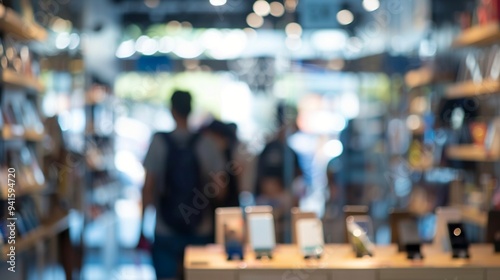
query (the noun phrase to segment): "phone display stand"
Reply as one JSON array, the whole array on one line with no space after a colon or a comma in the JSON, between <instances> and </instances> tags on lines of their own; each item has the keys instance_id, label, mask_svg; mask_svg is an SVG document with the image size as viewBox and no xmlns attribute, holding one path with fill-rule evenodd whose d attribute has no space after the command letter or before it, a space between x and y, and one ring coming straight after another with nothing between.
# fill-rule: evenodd
<instances>
[{"instance_id":1,"label":"phone display stand","mask_svg":"<svg viewBox=\"0 0 500 280\"><path fill-rule=\"evenodd\" d=\"M495 253L500 253L500 237L499 239L494 241L494 249Z\"/></svg>"},{"instance_id":2,"label":"phone display stand","mask_svg":"<svg viewBox=\"0 0 500 280\"><path fill-rule=\"evenodd\" d=\"M264 258L271 259L273 258L272 253L273 250L271 249L256 249L255 251L256 259L259 260L263 259Z\"/></svg>"},{"instance_id":3,"label":"phone display stand","mask_svg":"<svg viewBox=\"0 0 500 280\"><path fill-rule=\"evenodd\" d=\"M468 248L452 248L452 257L455 259L469 259L470 257L469 253Z\"/></svg>"},{"instance_id":4,"label":"phone display stand","mask_svg":"<svg viewBox=\"0 0 500 280\"><path fill-rule=\"evenodd\" d=\"M297 221L295 225L297 236L297 242L300 249L305 259L320 259L324 249L324 239L323 226L321 220L317 218L304 218Z\"/></svg>"},{"instance_id":5,"label":"phone display stand","mask_svg":"<svg viewBox=\"0 0 500 280\"><path fill-rule=\"evenodd\" d=\"M446 233L448 231L447 227L448 223L457 222L461 221L462 215L460 209L452 207L439 207L436 211L436 232L434 237L433 244L436 248L440 248L444 252L451 252L450 243L450 235Z\"/></svg>"},{"instance_id":6,"label":"phone display stand","mask_svg":"<svg viewBox=\"0 0 500 280\"><path fill-rule=\"evenodd\" d=\"M486 242L489 243L493 243L495 253L500 253L500 210L491 210L488 212L487 233Z\"/></svg>"},{"instance_id":7,"label":"phone display stand","mask_svg":"<svg viewBox=\"0 0 500 280\"><path fill-rule=\"evenodd\" d=\"M467 240L464 228L462 223L448 223L448 233L450 241L451 246L452 256L455 259L470 259L469 250L469 243Z\"/></svg>"},{"instance_id":8,"label":"phone display stand","mask_svg":"<svg viewBox=\"0 0 500 280\"><path fill-rule=\"evenodd\" d=\"M369 216L349 216L346 220L346 226L349 233L349 239L354 251L357 258L361 258L365 256L373 257L373 244L369 239L368 235L372 230L373 228L371 220Z\"/></svg>"},{"instance_id":9,"label":"phone display stand","mask_svg":"<svg viewBox=\"0 0 500 280\"><path fill-rule=\"evenodd\" d=\"M247 216L250 236L250 243L256 255L256 259L260 260L264 257L267 257L268 259L272 259L272 252L276 246L275 235L274 220L273 215L269 213L265 213L261 214L252 213Z\"/></svg>"},{"instance_id":10,"label":"phone display stand","mask_svg":"<svg viewBox=\"0 0 500 280\"><path fill-rule=\"evenodd\" d=\"M407 244L405 247L407 254L407 259L412 260L422 260L424 257L422 253L421 252L421 244Z\"/></svg>"}]
</instances>

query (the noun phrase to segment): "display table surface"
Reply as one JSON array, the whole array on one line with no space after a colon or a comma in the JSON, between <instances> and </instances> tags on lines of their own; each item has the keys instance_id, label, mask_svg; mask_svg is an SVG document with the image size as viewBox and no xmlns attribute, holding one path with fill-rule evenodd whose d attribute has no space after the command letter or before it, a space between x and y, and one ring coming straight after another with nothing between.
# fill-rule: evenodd
<instances>
[{"instance_id":1,"label":"display table surface","mask_svg":"<svg viewBox=\"0 0 500 280\"><path fill-rule=\"evenodd\" d=\"M187 280L209 279L226 280L251 280L255 279L274 280L317 280L342 280L346 279L353 280L357 279L368 280L403 280L407 279L416 280L429 279L434 280L500 280L500 254L495 254L491 244L470 245L470 260L452 259L451 253L437 250L431 246L423 246L422 251L425 260L417 261L406 260L406 253L399 253L396 246L377 246L374 251L374 257L356 258L349 244L334 244L325 246L325 252L320 260L305 260L296 246L292 245L278 245L274 252L272 260L256 260L254 253L250 250L246 250L244 261L227 261L224 249L221 245L209 245L202 247L187 247L184 262Z\"/></svg>"}]
</instances>

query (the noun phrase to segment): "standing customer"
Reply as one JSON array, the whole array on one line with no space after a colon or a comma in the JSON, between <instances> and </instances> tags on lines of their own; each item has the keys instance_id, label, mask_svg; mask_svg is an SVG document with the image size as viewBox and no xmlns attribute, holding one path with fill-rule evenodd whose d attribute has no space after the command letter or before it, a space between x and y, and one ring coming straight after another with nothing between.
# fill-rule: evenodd
<instances>
[{"instance_id":1,"label":"standing customer","mask_svg":"<svg viewBox=\"0 0 500 280\"><path fill-rule=\"evenodd\" d=\"M158 279L182 279L184 250L187 245L200 245L213 242L213 204L224 199L226 187L221 184L217 185L217 177L224 168L224 161L214 142L208 138L190 131L188 127L188 118L191 111L192 98L189 92L175 91L171 98L171 112L176 124L176 129L168 133L155 133L144 161L144 167L146 172L143 193L143 210L150 205L154 205L157 213L156 218L155 239L152 249L152 258ZM208 183L213 179L215 183Z\"/></svg>"}]
</instances>

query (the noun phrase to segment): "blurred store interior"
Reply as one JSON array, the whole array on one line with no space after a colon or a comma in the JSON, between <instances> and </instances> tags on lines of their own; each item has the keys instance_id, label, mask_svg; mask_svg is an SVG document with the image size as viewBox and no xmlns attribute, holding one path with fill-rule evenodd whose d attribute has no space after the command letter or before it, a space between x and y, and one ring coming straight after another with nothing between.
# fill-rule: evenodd
<instances>
[{"instance_id":1,"label":"blurred store interior","mask_svg":"<svg viewBox=\"0 0 500 280\"><path fill-rule=\"evenodd\" d=\"M244 167L238 178L238 205L242 207L261 204L257 187L262 152L269 141L280 135L297 156L298 174L292 164L285 164L284 188L302 211L315 213L323 223L326 243L345 243L345 205L363 205L373 224L372 242L381 247L395 242L391 216L396 209L416 218L419 239L431 244L436 233L436 208L452 206L460 210L470 244L493 242L487 238L494 210L500 211L500 47L500 0L193 0L5 0L0 2L0 122L2 129L0 144L0 217L1 279L157 279L150 251L137 248L141 235L153 243L157 211L151 206L143 212L144 160L156 131L172 131L176 125L169 104L173 91L190 91L193 101L189 127L196 131L216 120L234 127L237 141L232 156ZM8 272L10 247L8 223L11 187L15 189L16 233L16 273ZM292 243L286 213L283 229L277 229L279 243ZM18 174L15 182L10 180L12 173Z\"/></svg>"}]
</instances>

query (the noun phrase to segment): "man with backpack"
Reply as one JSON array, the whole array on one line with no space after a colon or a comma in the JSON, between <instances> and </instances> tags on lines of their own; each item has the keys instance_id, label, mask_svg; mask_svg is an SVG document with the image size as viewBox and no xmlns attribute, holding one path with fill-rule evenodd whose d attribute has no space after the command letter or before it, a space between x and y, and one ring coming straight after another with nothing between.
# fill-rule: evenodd
<instances>
[{"instance_id":1,"label":"man with backpack","mask_svg":"<svg viewBox=\"0 0 500 280\"><path fill-rule=\"evenodd\" d=\"M226 187L215 178L224 168L224 159L211 139L197 133L190 132L188 126L188 118L191 111L191 94L184 91L175 91L171 98L171 112L176 124L176 129L168 133L156 133L153 137L152 141L144 161L144 167L146 172L143 193L143 210L149 205L154 205L156 209L156 218L155 239L152 249L152 258L158 279L182 279L184 250L187 245L201 245L213 242L213 203L224 199Z\"/></svg>"}]
</instances>

